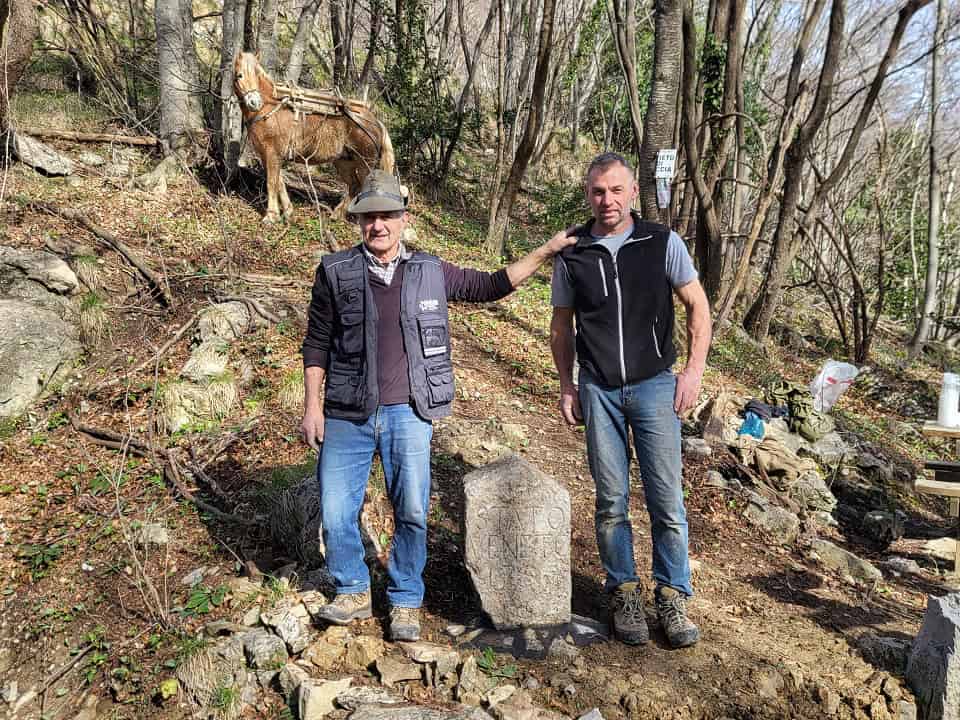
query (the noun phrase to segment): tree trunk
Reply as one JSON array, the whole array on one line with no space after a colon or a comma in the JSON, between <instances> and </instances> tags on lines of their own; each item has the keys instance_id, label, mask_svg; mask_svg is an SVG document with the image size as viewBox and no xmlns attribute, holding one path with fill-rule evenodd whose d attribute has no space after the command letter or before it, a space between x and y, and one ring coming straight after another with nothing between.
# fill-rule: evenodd
<instances>
[{"instance_id":1,"label":"tree trunk","mask_svg":"<svg viewBox=\"0 0 960 720\"><path fill-rule=\"evenodd\" d=\"M683 0L657 0L655 4L655 41L651 85L641 142L638 135L639 155L638 168L639 196L643 215L646 219L663 221L668 220L668 212L658 209L655 182L655 167L659 150L673 147L677 120L677 96L680 91L681 70L683 62L683 43L682 32Z\"/></svg>"},{"instance_id":2,"label":"tree trunk","mask_svg":"<svg viewBox=\"0 0 960 720\"><path fill-rule=\"evenodd\" d=\"M919 320L910 344L909 357L914 358L920 354L930 335L931 318L937 303L937 278L939 270L939 229L941 217L942 181L937 146L937 137L939 129L939 119L938 106L940 98L939 77L940 65L943 59L943 46L946 24L946 3L942 0L937 1L937 21L934 39L931 73L931 86L929 135L928 140L928 201L927 262L923 304Z\"/></svg>"},{"instance_id":3,"label":"tree trunk","mask_svg":"<svg viewBox=\"0 0 960 720\"><path fill-rule=\"evenodd\" d=\"M260 64L271 77L275 77L275 73L277 66L277 34L278 0L261 0L260 15L257 30L257 50Z\"/></svg>"},{"instance_id":4,"label":"tree trunk","mask_svg":"<svg viewBox=\"0 0 960 720\"><path fill-rule=\"evenodd\" d=\"M556 0L544 0L543 4L536 63L529 109L523 135L514 157L513 164L496 211L494 221L489 228L484 247L488 252L497 256L502 255L511 211L543 123L543 114L546 85L550 68L550 59L553 42L554 18L556 7Z\"/></svg>"},{"instance_id":5,"label":"tree trunk","mask_svg":"<svg viewBox=\"0 0 960 720\"><path fill-rule=\"evenodd\" d=\"M382 21L383 0L372 0L370 10L370 22L367 52L366 58L357 83L358 87L362 87L366 85L375 60L377 44Z\"/></svg>"},{"instance_id":6,"label":"tree trunk","mask_svg":"<svg viewBox=\"0 0 960 720\"><path fill-rule=\"evenodd\" d=\"M169 150L176 152L186 149L204 127L198 93L200 87L198 65L193 39L192 0L157 0L155 7L158 70L160 90L160 136Z\"/></svg>"},{"instance_id":7,"label":"tree trunk","mask_svg":"<svg viewBox=\"0 0 960 720\"><path fill-rule=\"evenodd\" d=\"M236 176L241 149L242 131L242 120L238 101L234 92L234 59L243 47L243 23L245 11L245 0L224 0L223 4L219 99L216 104L215 126L219 135L218 150L223 163L225 179L225 184L230 185Z\"/></svg>"},{"instance_id":8,"label":"tree trunk","mask_svg":"<svg viewBox=\"0 0 960 720\"><path fill-rule=\"evenodd\" d=\"M634 147L639 157L644 137L644 129L639 97L636 63L636 0L613 0L609 7L611 27L616 44L616 48L628 95L628 104L634 135ZM656 4L657 20L656 29L657 47L660 47L661 35L676 30L677 41L675 51L679 55L680 0L658 0ZM675 65L667 68L662 77L658 69L654 71L654 82L662 78L674 83L674 98L679 82L679 56ZM665 28L661 26L661 17L666 7L668 14L670 6L675 6L676 28ZM671 70L675 71L671 76Z\"/></svg>"},{"instance_id":9,"label":"tree trunk","mask_svg":"<svg viewBox=\"0 0 960 720\"><path fill-rule=\"evenodd\" d=\"M5 133L10 126L9 105L15 87L29 61L33 48L33 44L38 32L38 25L34 3L30 0L0 0L0 64L0 119L0 134Z\"/></svg>"},{"instance_id":10,"label":"tree trunk","mask_svg":"<svg viewBox=\"0 0 960 720\"><path fill-rule=\"evenodd\" d=\"M295 85L299 83L306 51L313 33L316 17L322 0L307 0L303 6L299 17L296 31L284 77L286 83Z\"/></svg>"}]
</instances>

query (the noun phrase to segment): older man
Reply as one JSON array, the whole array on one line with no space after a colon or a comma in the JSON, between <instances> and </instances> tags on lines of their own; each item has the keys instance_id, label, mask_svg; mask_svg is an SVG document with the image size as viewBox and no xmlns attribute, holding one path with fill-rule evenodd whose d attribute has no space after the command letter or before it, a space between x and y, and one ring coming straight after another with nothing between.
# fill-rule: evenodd
<instances>
[{"instance_id":1,"label":"older man","mask_svg":"<svg viewBox=\"0 0 960 720\"><path fill-rule=\"evenodd\" d=\"M593 220L575 230L576 244L563 250L553 267L551 345L560 380L562 417L570 424L585 423L588 460L596 488L596 535L611 600L613 634L626 644L642 644L649 638L635 564L632 529L629 513L629 459L628 432L632 431L652 529L655 598L658 615L672 647L684 647L698 642L700 632L687 616L685 600L692 594L688 555L688 534L681 480L681 444L679 416L693 406L698 395L711 335L708 303L684 243L669 228L642 220L631 208L639 192L632 167L622 156L608 152L593 159L586 176L585 189ZM677 357L673 345L674 293L686 307L688 351L685 369L675 376L671 369ZM579 387L573 383L572 370L575 355L580 363Z\"/></svg>"},{"instance_id":2,"label":"older man","mask_svg":"<svg viewBox=\"0 0 960 720\"><path fill-rule=\"evenodd\" d=\"M515 263L494 273L461 268L423 252L411 251L401 241L409 220L406 197L395 177L375 169L347 210L360 226L362 243L348 250L324 256L316 274L303 353L305 372L305 410L301 431L306 442L319 452L318 475L327 566L336 584L336 598L318 612L326 621L340 625L371 616L370 574L365 564L358 522L374 451L381 456L388 496L394 509L395 529L388 566L389 636L399 642L419 639L419 613L424 593L422 574L426 560L426 535L430 485L430 445L433 420L449 415L455 391L447 311L447 300L486 302L504 297L531 275L546 260L574 241L562 232Z\"/></svg>"}]
</instances>

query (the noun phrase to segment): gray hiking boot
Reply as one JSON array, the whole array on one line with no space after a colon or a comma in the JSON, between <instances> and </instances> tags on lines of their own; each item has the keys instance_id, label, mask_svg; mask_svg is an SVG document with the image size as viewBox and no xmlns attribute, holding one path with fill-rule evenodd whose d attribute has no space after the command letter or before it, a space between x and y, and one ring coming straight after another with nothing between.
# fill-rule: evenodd
<instances>
[{"instance_id":1,"label":"gray hiking boot","mask_svg":"<svg viewBox=\"0 0 960 720\"><path fill-rule=\"evenodd\" d=\"M403 642L408 641L416 641L420 639L420 626L419 617L420 613L419 608L393 607L390 612L389 636L391 640Z\"/></svg>"},{"instance_id":2,"label":"gray hiking boot","mask_svg":"<svg viewBox=\"0 0 960 720\"><path fill-rule=\"evenodd\" d=\"M325 621L337 625L346 625L357 619L364 619L372 617L370 591L358 593L337 595L333 602L323 606L317 611L316 616Z\"/></svg>"},{"instance_id":3,"label":"gray hiking boot","mask_svg":"<svg viewBox=\"0 0 960 720\"><path fill-rule=\"evenodd\" d=\"M611 603L612 623L614 636L622 642L629 645L638 645L647 643L649 639L649 633L646 621L642 596L638 582L622 583L613 592Z\"/></svg>"},{"instance_id":4,"label":"gray hiking boot","mask_svg":"<svg viewBox=\"0 0 960 720\"><path fill-rule=\"evenodd\" d=\"M686 607L686 596L672 587L666 586L659 586L655 593L657 614L670 644L674 648L690 647L699 641L699 631L696 625L691 622L687 616Z\"/></svg>"}]
</instances>

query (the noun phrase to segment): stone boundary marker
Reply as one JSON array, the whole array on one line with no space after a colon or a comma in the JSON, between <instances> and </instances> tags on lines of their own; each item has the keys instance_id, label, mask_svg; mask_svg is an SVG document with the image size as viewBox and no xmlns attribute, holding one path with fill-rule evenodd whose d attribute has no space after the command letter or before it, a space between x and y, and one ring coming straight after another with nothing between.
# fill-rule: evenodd
<instances>
[{"instance_id":1,"label":"stone boundary marker","mask_svg":"<svg viewBox=\"0 0 960 720\"><path fill-rule=\"evenodd\" d=\"M498 630L563 625L571 620L570 529L570 494L559 483L516 455L511 455L470 473L464 477L465 507L465 564L480 596L482 608Z\"/></svg>"},{"instance_id":2,"label":"stone boundary marker","mask_svg":"<svg viewBox=\"0 0 960 720\"><path fill-rule=\"evenodd\" d=\"M906 678L916 696L920 720L934 720L960 718L960 642L960 594L954 593L941 597L929 597L922 627L916 639L907 665Z\"/></svg>"}]
</instances>

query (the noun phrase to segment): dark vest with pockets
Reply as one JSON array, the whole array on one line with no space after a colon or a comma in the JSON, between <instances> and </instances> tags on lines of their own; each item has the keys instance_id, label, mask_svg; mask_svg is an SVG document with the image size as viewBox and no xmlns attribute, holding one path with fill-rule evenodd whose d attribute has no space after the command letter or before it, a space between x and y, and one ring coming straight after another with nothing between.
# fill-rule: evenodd
<instances>
[{"instance_id":1,"label":"dark vest with pockets","mask_svg":"<svg viewBox=\"0 0 960 720\"><path fill-rule=\"evenodd\" d=\"M671 367L677 358L673 343L674 311L672 289L666 273L666 253L670 230L666 226L642 221L636 213L632 213L635 230L619 249L615 263L608 249L592 241L590 232L593 221L577 228L574 233L579 239L576 244L564 249L561 255L574 290L574 308L577 328L576 347L578 363L605 386L617 387L647 379Z\"/></svg>"},{"instance_id":2,"label":"dark vest with pockets","mask_svg":"<svg viewBox=\"0 0 960 720\"><path fill-rule=\"evenodd\" d=\"M330 284L334 313L334 324L326 372L325 413L332 417L354 420L365 420L376 411L379 401L377 370L377 311L369 283L367 262L360 245L350 249L324 256L321 261ZM408 365L409 382L414 410L424 419L431 420L450 415L454 392L445 283L441 265L438 257L415 251L405 262L401 295L401 324Z\"/></svg>"}]
</instances>

